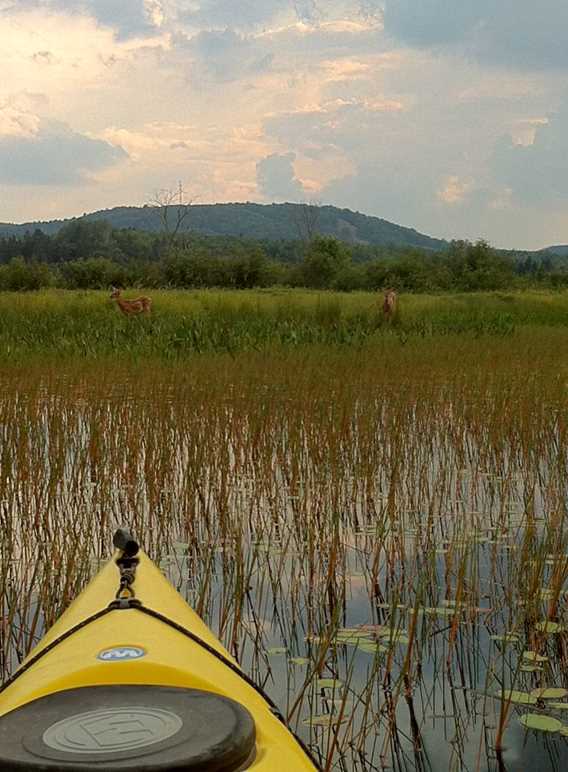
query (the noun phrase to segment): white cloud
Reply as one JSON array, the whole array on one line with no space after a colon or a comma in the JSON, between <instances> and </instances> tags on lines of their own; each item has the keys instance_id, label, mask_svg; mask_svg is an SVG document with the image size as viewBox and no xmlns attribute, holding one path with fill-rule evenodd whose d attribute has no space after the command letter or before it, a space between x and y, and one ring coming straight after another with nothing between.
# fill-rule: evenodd
<instances>
[{"instance_id":1,"label":"white cloud","mask_svg":"<svg viewBox=\"0 0 568 772\"><path fill-rule=\"evenodd\" d=\"M9 194L3 196L4 217L18 220L67 215L119 204L144 203L153 189L174 187L180 178L196 200L209 201L317 198L381 216L442 237L486 237L503 246L514 236L531 244L566 240L563 221L567 118L558 107L565 97L565 78L556 44L565 14L556 2L544 0L540 22L524 0L506 28L503 9L513 5L461 0L387 0L384 20L381 0L230 0L17 0L0 0L0 71L0 141L14 148L19 167L12 169ZM32 152L37 173L34 179L24 161L23 148ZM67 180L49 154L70 165ZM82 166L64 160L72 147ZM51 184L55 195L44 195Z\"/></svg>"},{"instance_id":2,"label":"white cloud","mask_svg":"<svg viewBox=\"0 0 568 772\"><path fill-rule=\"evenodd\" d=\"M510 136L502 136L496 144L491 160L491 166L496 180L511 190L514 198L522 203L541 208L560 208L566 212L568 205L568 104L547 118L528 121L528 127L532 135L532 141L519 142Z\"/></svg>"},{"instance_id":3,"label":"white cloud","mask_svg":"<svg viewBox=\"0 0 568 772\"><path fill-rule=\"evenodd\" d=\"M302 201L305 197L305 191L302 184L295 175L294 166L295 156L292 152L284 155L273 154L263 159L257 163L257 177L260 190L268 200L274 200L292 202Z\"/></svg>"},{"instance_id":4,"label":"white cloud","mask_svg":"<svg viewBox=\"0 0 568 772\"><path fill-rule=\"evenodd\" d=\"M124 150L107 142L77 133L64 124L40 121L34 116L17 116L14 120L8 121L8 130L20 125L21 133L5 132L0 137L0 183L12 185L74 185L87 182L93 174L127 158Z\"/></svg>"},{"instance_id":5,"label":"white cloud","mask_svg":"<svg viewBox=\"0 0 568 772\"><path fill-rule=\"evenodd\" d=\"M449 175L444 181L443 187L437 193L438 199L449 206L453 206L461 204L465 201L469 192L472 188L473 184L471 180L464 180L456 175Z\"/></svg>"}]
</instances>

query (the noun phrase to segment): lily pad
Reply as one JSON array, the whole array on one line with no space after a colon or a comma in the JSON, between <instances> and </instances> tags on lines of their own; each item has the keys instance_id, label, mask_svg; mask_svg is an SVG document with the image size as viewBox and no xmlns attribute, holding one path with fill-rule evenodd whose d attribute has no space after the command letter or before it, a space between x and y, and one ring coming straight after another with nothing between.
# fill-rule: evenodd
<instances>
[{"instance_id":1,"label":"lily pad","mask_svg":"<svg viewBox=\"0 0 568 772\"><path fill-rule=\"evenodd\" d=\"M506 633L502 635L490 635L491 640L498 642L509 643L516 643L520 641L519 635L515 633Z\"/></svg>"},{"instance_id":2,"label":"lily pad","mask_svg":"<svg viewBox=\"0 0 568 772\"><path fill-rule=\"evenodd\" d=\"M287 653L287 648L285 647L274 647L266 650L266 654L270 656L277 656L282 655Z\"/></svg>"},{"instance_id":3,"label":"lily pad","mask_svg":"<svg viewBox=\"0 0 568 772\"><path fill-rule=\"evenodd\" d=\"M556 687L558 688L553 687L549 688L536 689L532 690L530 694L539 699L562 699L568 695L568 690L564 688Z\"/></svg>"},{"instance_id":4,"label":"lily pad","mask_svg":"<svg viewBox=\"0 0 568 772\"><path fill-rule=\"evenodd\" d=\"M516 704L520 704L533 705L537 703L537 698L531 694L524 692L513 690L503 690L505 691L496 693L495 696L499 699Z\"/></svg>"},{"instance_id":5,"label":"lily pad","mask_svg":"<svg viewBox=\"0 0 568 772\"><path fill-rule=\"evenodd\" d=\"M537 663L542 663L548 661L548 657L541 655L533 651L523 651L523 659L524 659L530 662Z\"/></svg>"},{"instance_id":6,"label":"lily pad","mask_svg":"<svg viewBox=\"0 0 568 772\"><path fill-rule=\"evenodd\" d=\"M370 642L370 636L366 637L340 637L336 639L336 643L339 644L357 646L361 645L365 641Z\"/></svg>"},{"instance_id":7,"label":"lily pad","mask_svg":"<svg viewBox=\"0 0 568 772\"><path fill-rule=\"evenodd\" d=\"M369 643L364 643L359 646L358 649L360 651L373 654L378 652L380 653L384 653L389 651L388 647L386 647L378 643L368 642Z\"/></svg>"},{"instance_id":8,"label":"lily pad","mask_svg":"<svg viewBox=\"0 0 568 772\"><path fill-rule=\"evenodd\" d=\"M397 629L384 627L384 630L377 632L378 637L385 639L392 639L396 641L402 636L407 636L407 631L401 628Z\"/></svg>"},{"instance_id":9,"label":"lily pad","mask_svg":"<svg viewBox=\"0 0 568 772\"><path fill-rule=\"evenodd\" d=\"M536 623L535 628L540 632L548 634L558 634L566 630L566 626L556 622L544 620L540 622Z\"/></svg>"},{"instance_id":10,"label":"lily pad","mask_svg":"<svg viewBox=\"0 0 568 772\"><path fill-rule=\"evenodd\" d=\"M546 707L550 709L558 710L562 711L563 710L568 710L568 702L559 702L553 701L547 703Z\"/></svg>"},{"instance_id":11,"label":"lily pad","mask_svg":"<svg viewBox=\"0 0 568 772\"><path fill-rule=\"evenodd\" d=\"M375 625L365 625L363 629L369 633L369 634L373 634L379 637L390 636L393 627L386 625L377 624Z\"/></svg>"},{"instance_id":12,"label":"lily pad","mask_svg":"<svg viewBox=\"0 0 568 772\"><path fill-rule=\"evenodd\" d=\"M337 632L337 638L364 638L370 635L370 631L360 627L341 627Z\"/></svg>"},{"instance_id":13,"label":"lily pad","mask_svg":"<svg viewBox=\"0 0 568 772\"><path fill-rule=\"evenodd\" d=\"M522 715L519 719L519 722L526 728L544 732L559 732L564 726L560 720L548 716L537 714L530 713Z\"/></svg>"},{"instance_id":14,"label":"lily pad","mask_svg":"<svg viewBox=\"0 0 568 772\"><path fill-rule=\"evenodd\" d=\"M339 723L343 723L348 719L348 715L343 715L340 722L338 714L323 714L310 717L304 720L303 724L307 726L324 727L330 727Z\"/></svg>"},{"instance_id":15,"label":"lily pad","mask_svg":"<svg viewBox=\"0 0 568 772\"><path fill-rule=\"evenodd\" d=\"M341 628L337 633L337 638L340 639L345 638L349 639L354 638L366 638L370 637L371 633L369 630L365 630L360 628Z\"/></svg>"},{"instance_id":16,"label":"lily pad","mask_svg":"<svg viewBox=\"0 0 568 772\"><path fill-rule=\"evenodd\" d=\"M316 680L316 687L320 689L328 688L335 689L342 689L343 683L339 680L331 678L321 678Z\"/></svg>"},{"instance_id":17,"label":"lily pad","mask_svg":"<svg viewBox=\"0 0 568 772\"><path fill-rule=\"evenodd\" d=\"M433 608L429 607L425 607L423 612L427 615L432 616L448 617L452 617L456 615L456 610L452 608L446 607L439 607Z\"/></svg>"},{"instance_id":18,"label":"lily pad","mask_svg":"<svg viewBox=\"0 0 568 772\"><path fill-rule=\"evenodd\" d=\"M290 662L295 665L301 666L306 665L310 663L310 659L303 657L295 657L290 659Z\"/></svg>"}]
</instances>

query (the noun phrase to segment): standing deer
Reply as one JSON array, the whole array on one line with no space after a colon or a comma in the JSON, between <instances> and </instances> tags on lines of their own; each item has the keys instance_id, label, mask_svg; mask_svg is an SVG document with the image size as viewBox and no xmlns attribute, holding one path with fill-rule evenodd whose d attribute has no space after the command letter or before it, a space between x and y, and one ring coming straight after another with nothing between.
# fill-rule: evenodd
<instances>
[{"instance_id":1,"label":"standing deer","mask_svg":"<svg viewBox=\"0 0 568 772\"><path fill-rule=\"evenodd\" d=\"M391 288L385 291L383 303L382 307L383 313L383 317L387 320L391 320L396 310L397 302L397 292Z\"/></svg>"},{"instance_id":2,"label":"standing deer","mask_svg":"<svg viewBox=\"0 0 568 772\"><path fill-rule=\"evenodd\" d=\"M142 313L150 313L151 309L151 299L148 297L142 296L132 300L126 300L121 298L121 290L112 286L112 293L110 297L113 301L115 299L120 310L125 316L136 315Z\"/></svg>"}]
</instances>

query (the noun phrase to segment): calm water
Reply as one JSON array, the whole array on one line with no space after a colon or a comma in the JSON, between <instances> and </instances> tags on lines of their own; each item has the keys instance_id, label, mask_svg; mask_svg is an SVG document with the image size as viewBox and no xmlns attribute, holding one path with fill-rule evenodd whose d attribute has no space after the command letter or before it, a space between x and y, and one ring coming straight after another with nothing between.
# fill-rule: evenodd
<instances>
[{"instance_id":1,"label":"calm water","mask_svg":"<svg viewBox=\"0 0 568 772\"><path fill-rule=\"evenodd\" d=\"M210 405L202 391L176 396L171 390L133 398L135 383L96 398L79 388L5 392L0 415L0 496L2 616L12 623L0 627L2 675L6 676L108 555L115 525L128 523L183 596L197 609L247 671L269 693L324 765L336 770L562 770L568 767L568 739L558 732L527 730L520 720L527 714L554 718L568 727L567 634L565 630L568 550L563 532L566 479L565 456L559 451L558 416L552 410L525 443L514 422L496 428L490 408L445 400L435 405L399 399L396 394L362 396L348 405L326 399L307 406L286 394L247 405L229 390ZM527 704L511 703L500 757L494 751L505 689L524 693ZM566 689L552 699L530 696L535 689Z\"/></svg>"}]
</instances>

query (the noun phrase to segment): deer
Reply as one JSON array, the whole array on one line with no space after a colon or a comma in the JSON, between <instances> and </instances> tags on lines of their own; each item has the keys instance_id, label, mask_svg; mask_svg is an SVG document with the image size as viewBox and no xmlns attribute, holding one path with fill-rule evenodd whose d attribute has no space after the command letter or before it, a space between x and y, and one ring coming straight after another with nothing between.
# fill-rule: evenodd
<instances>
[{"instance_id":1,"label":"deer","mask_svg":"<svg viewBox=\"0 0 568 772\"><path fill-rule=\"evenodd\" d=\"M394 289L390 288L385 291L384 296L383 304L382 306L383 316L385 320L391 320L396 310L397 302L397 294Z\"/></svg>"},{"instance_id":2,"label":"deer","mask_svg":"<svg viewBox=\"0 0 568 772\"><path fill-rule=\"evenodd\" d=\"M151 299L148 297L142 296L132 300L126 300L121 298L121 290L112 286L112 293L109 297L113 300L115 300L121 312L126 316L135 315L143 313L150 313L151 309Z\"/></svg>"}]
</instances>

